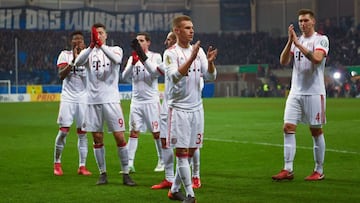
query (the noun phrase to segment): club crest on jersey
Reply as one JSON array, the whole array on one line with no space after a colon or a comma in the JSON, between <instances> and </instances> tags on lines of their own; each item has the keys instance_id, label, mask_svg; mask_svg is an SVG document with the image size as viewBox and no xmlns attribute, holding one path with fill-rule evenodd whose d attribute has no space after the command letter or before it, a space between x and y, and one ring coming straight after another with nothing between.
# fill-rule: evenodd
<instances>
[{"instance_id":1,"label":"club crest on jersey","mask_svg":"<svg viewBox=\"0 0 360 203\"><path fill-rule=\"evenodd\" d=\"M176 144L177 142L177 138L172 138L171 141L172 144Z\"/></svg>"},{"instance_id":2,"label":"club crest on jersey","mask_svg":"<svg viewBox=\"0 0 360 203\"><path fill-rule=\"evenodd\" d=\"M165 60L166 64L167 65L171 64L171 60L169 56L167 55Z\"/></svg>"}]
</instances>

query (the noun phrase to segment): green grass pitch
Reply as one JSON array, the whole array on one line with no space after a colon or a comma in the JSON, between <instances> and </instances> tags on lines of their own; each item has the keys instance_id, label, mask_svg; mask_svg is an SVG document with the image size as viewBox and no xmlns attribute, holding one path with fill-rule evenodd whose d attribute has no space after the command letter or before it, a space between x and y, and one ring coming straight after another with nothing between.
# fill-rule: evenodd
<instances>
[{"instance_id":1,"label":"green grass pitch","mask_svg":"<svg viewBox=\"0 0 360 203\"><path fill-rule=\"evenodd\" d=\"M313 171L312 140L307 126L299 125L297 135L297 152L294 165L295 177L294 181L274 182L270 178L283 167L282 128L282 121L285 98L214 98L204 99L205 117L205 139L201 154L201 172L202 188L194 190L199 203L247 202L360 202L360 99L327 99L327 123L324 128L327 149L325 157L325 180L318 182L307 182L303 179ZM89 177L78 176L76 172L78 164L77 141L74 127L68 137L62 160L64 176L60 177L53 176L53 155L54 141L58 128L56 121L59 103L0 103L1 116L0 179L0 202L145 202L149 203L172 202L167 197L167 190L151 190L150 187L164 178L164 173L153 172L157 159L153 140L150 134L141 134L135 164L137 172L131 176L139 186L133 187L123 186L121 177L118 173L120 169L114 140L111 134L105 134L106 157L109 185L96 186L98 172L93 153L91 135L89 134L89 151L87 166L94 174ZM129 101L122 101L126 122L128 119Z\"/></svg>"}]
</instances>

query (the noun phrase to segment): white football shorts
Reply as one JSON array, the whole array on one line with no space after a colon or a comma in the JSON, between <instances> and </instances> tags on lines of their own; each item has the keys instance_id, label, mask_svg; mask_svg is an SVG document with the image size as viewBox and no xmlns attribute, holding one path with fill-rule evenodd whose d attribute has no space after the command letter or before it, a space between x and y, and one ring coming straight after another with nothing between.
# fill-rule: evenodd
<instances>
[{"instance_id":1,"label":"white football shorts","mask_svg":"<svg viewBox=\"0 0 360 203\"><path fill-rule=\"evenodd\" d=\"M161 103L158 102L154 103L136 103L138 104L131 103L130 107L130 111L129 120L130 131L136 131L145 132L148 130L151 132L160 132L160 104Z\"/></svg>"},{"instance_id":2,"label":"white football shorts","mask_svg":"<svg viewBox=\"0 0 360 203\"><path fill-rule=\"evenodd\" d=\"M325 95L289 95L287 99L284 114L284 122L287 123L297 124L300 122L311 125L321 125L326 123L326 117L325 113L326 105L326 99Z\"/></svg>"},{"instance_id":3,"label":"white football shorts","mask_svg":"<svg viewBox=\"0 0 360 203\"><path fill-rule=\"evenodd\" d=\"M170 107L168 118L169 137L170 147L177 148L201 148L203 143L204 123L204 112L203 108L196 111L192 112L181 111Z\"/></svg>"},{"instance_id":4,"label":"white football shorts","mask_svg":"<svg viewBox=\"0 0 360 203\"><path fill-rule=\"evenodd\" d=\"M125 131L125 123L122 109L120 103L106 103L104 104L88 104L87 107L85 115L85 121L83 126L82 127L88 132L103 132L104 130L104 125L106 121L108 133L109 132L116 132Z\"/></svg>"},{"instance_id":5,"label":"white football shorts","mask_svg":"<svg viewBox=\"0 0 360 203\"><path fill-rule=\"evenodd\" d=\"M60 103L59 112L57 120L57 124L58 123L60 127L70 127L74 121L75 118L76 126L77 128L81 128L81 126L84 121L84 115L86 108L86 104L82 104L70 102L62 101Z\"/></svg>"}]
</instances>

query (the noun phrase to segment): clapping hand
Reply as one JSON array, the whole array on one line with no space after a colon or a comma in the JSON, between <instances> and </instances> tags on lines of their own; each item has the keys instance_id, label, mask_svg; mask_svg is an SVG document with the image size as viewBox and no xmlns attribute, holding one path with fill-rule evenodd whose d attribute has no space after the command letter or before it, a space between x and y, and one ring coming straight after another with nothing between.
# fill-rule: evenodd
<instances>
[{"instance_id":1,"label":"clapping hand","mask_svg":"<svg viewBox=\"0 0 360 203\"><path fill-rule=\"evenodd\" d=\"M136 52L137 51L132 51L132 65L134 65L138 62L139 58L139 57Z\"/></svg>"},{"instance_id":2,"label":"clapping hand","mask_svg":"<svg viewBox=\"0 0 360 203\"><path fill-rule=\"evenodd\" d=\"M97 28L93 26L91 30L91 37L90 44L90 48L94 48L96 44L98 47L99 45L99 47L103 45L103 43L99 38L98 33L96 29Z\"/></svg>"},{"instance_id":3,"label":"clapping hand","mask_svg":"<svg viewBox=\"0 0 360 203\"><path fill-rule=\"evenodd\" d=\"M145 62L147 59L148 58L144 52L137 39L135 38L136 39L132 40L131 45L132 49L136 52L137 56L139 57L142 62Z\"/></svg>"},{"instance_id":4,"label":"clapping hand","mask_svg":"<svg viewBox=\"0 0 360 203\"><path fill-rule=\"evenodd\" d=\"M210 45L207 52L207 56L208 62L212 62L211 63L215 61L218 51L219 50L215 49L211 46Z\"/></svg>"}]
</instances>

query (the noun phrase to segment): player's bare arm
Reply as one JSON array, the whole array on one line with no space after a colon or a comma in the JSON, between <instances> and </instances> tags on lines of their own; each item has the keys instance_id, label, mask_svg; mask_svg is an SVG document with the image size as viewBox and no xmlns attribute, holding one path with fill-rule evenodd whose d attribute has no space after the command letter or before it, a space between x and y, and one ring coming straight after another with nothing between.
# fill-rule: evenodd
<instances>
[{"instance_id":1,"label":"player's bare arm","mask_svg":"<svg viewBox=\"0 0 360 203\"><path fill-rule=\"evenodd\" d=\"M215 71L215 67L214 62L216 58L218 51L219 50L215 49L211 46L209 46L207 53L208 67L208 71L209 73L213 73Z\"/></svg>"},{"instance_id":2,"label":"player's bare arm","mask_svg":"<svg viewBox=\"0 0 360 203\"><path fill-rule=\"evenodd\" d=\"M58 74L60 79L63 80L66 78L66 77L70 72L72 68L71 64L63 64L59 66L58 69Z\"/></svg>"},{"instance_id":3,"label":"player's bare arm","mask_svg":"<svg viewBox=\"0 0 360 203\"><path fill-rule=\"evenodd\" d=\"M192 46L192 51L191 55L187 61L178 68L178 70L183 76L187 75L188 71L188 70L193 62L196 58L199 50L200 48L200 41L198 41L193 45Z\"/></svg>"},{"instance_id":4,"label":"player's bare arm","mask_svg":"<svg viewBox=\"0 0 360 203\"><path fill-rule=\"evenodd\" d=\"M295 33L293 24L290 24L288 28L288 40L280 56L280 64L283 65L288 65L291 61L291 55L290 51L293 41L297 39L296 33Z\"/></svg>"},{"instance_id":5,"label":"player's bare arm","mask_svg":"<svg viewBox=\"0 0 360 203\"><path fill-rule=\"evenodd\" d=\"M65 65L65 64L60 66L59 68L59 72L58 73L61 80L64 80L66 77L70 72L71 71L73 66L75 66L74 64L75 60L82 50L86 48L86 46L84 42L82 41L75 44L74 43L73 50L73 59L71 63Z\"/></svg>"}]
</instances>

